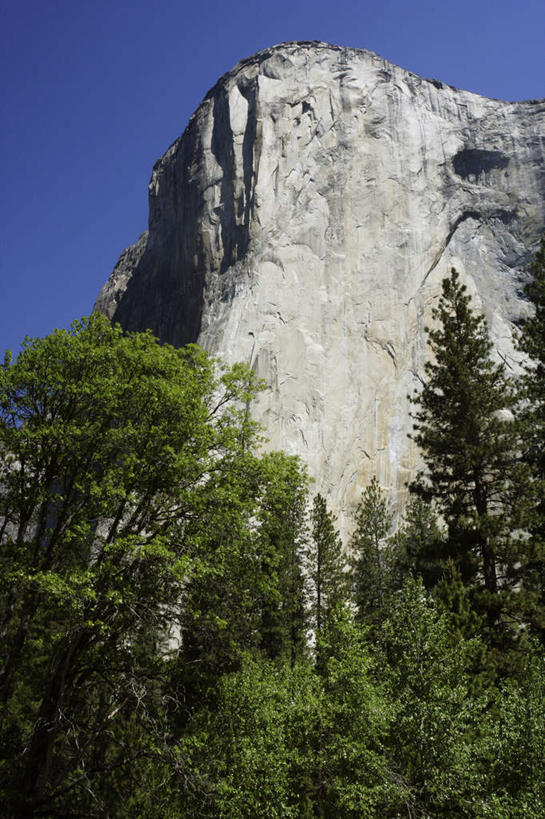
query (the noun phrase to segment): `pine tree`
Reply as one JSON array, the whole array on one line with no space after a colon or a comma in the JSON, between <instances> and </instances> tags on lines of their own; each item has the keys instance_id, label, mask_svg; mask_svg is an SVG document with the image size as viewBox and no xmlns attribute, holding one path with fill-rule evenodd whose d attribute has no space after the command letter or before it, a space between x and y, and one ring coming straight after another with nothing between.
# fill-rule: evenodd
<instances>
[{"instance_id":1,"label":"pine tree","mask_svg":"<svg viewBox=\"0 0 545 819\"><path fill-rule=\"evenodd\" d=\"M308 625L308 614L305 603L305 589L302 566L302 558L307 537L306 514L308 491L308 478L304 468L298 459L280 452L266 454L261 460L262 482L259 512L258 550L261 556L261 584L259 592L261 612L261 622L259 628L262 652L270 659L284 658L293 663L297 657L304 655L306 649Z\"/></svg>"},{"instance_id":2,"label":"pine tree","mask_svg":"<svg viewBox=\"0 0 545 819\"><path fill-rule=\"evenodd\" d=\"M445 555L445 539L439 525L437 515L431 504L416 496L412 496L405 511L403 522L391 541L393 585L397 589L401 589L405 579L410 573L415 578L420 576L427 590L433 589L442 577L449 560Z\"/></svg>"},{"instance_id":3,"label":"pine tree","mask_svg":"<svg viewBox=\"0 0 545 819\"><path fill-rule=\"evenodd\" d=\"M388 502L375 476L366 488L358 505L356 513L356 527L351 539L350 548L352 555L352 575L353 597L359 620L374 623L381 620L385 612L391 585L389 560L390 556L387 546L387 537L392 524L392 515L388 507Z\"/></svg>"},{"instance_id":4,"label":"pine tree","mask_svg":"<svg viewBox=\"0 0 545 819\"><path fill-rule=\"evenodd\" d=\"M532 472L534 516L530 524L531 538L528 544L529 558L522 574L522 586L527 596L526 616L536 634L545 642L545 235L531 267L532 278L524 290L534 307L534 314L521 322L518 348L529 357L521 383L521 408L519 412L519 422L522 428L524 457Z\"/></svg>"},{"instance_id":5,"label":"pine tree","mask_svg":"<svg viewBox=\"0 0 545 819\"><path fill-rule=\"evenodd\" d=\"M505 626L500 617L508 597L507 589L518 582L517 565L521 559L521 543L511 535L519 525L519 516L523 508L524 470L517 462L517 428L510 413L515 398L503 364L495 364L490 357L492 347L484 317L473 312L470 298L456 271L452 269L451 276L443 281L441 298L432 315L437 327L427 330L433 359L425 365L425 384L415 399L417 409L414 415L414 439L421 448L426 468L426 480L412 487L423 497L433 500L448 526L448 547L446 556L452 558L459 569L464 583L473 589L473 600L476 607L486 612L488 627L496 640L503 641L499 633Z\"/></svg>"},{"instance_id":6,"label":"pine tree","mask_svg":"<svg viewBox=\"0 0 545 819\"><path fill-rule=\"evenodd\" d=\"M348 599L348 586L347 575L344 571L344 562L342 552L342 543L338 532L335 528L335 518L328 509L325 499L321 494L317 494L314 499L310 516L311 537L306 552L306 569L310 586L311 614L312 624L315 628L316 640L318 644L333 610Z\"/></svg>"},{"instance_id":7,"label":"pine tree","mask_svg":"<svg viewBox=\"0 0 545 819\"><path fill-rule=\"evenodd\" d=\"M480 619L472 607L468 591L462 580L460 572L451 561L446 568L441 579L437 584L434 591L434 599L437 603L440 610L444 610L449 620L453 635L460 638L470 639L481 632L481 624Z\"/></svg>"},{"instance_id":8,"label":"pine tree","mask_svg":"<svg viewBox=\"0 0 545 819\"><path fill-rule=\"evenodd\" d=\"M523 397L529 402L522 417L526 420L525 437L527 457L535 465L541 477L545 477L545 451L542 444L545 439L545 235L531 268L532 277L525 289L525 293L534 307L534 314L520 323L519 349L531 359L526 366L523 381Z\"/></svg>"}]
</instances>

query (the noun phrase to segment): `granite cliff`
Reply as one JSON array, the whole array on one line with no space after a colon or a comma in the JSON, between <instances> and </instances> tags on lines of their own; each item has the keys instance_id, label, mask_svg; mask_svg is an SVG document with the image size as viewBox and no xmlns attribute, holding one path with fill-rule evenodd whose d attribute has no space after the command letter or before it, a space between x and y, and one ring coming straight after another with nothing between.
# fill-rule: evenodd
<instances>
[{"instance_id":1,"label":"granite cliff","mask_svg":"<svg viewBox=\"0 0 545 819\"><path fill-rule=\"evenodd\" d=\"M373 472L397 494L414 470L418 455L407 436L410 427L408 395L417 384L427 352L424 329L443 278L454 264L488 319L497 355L516 368L511 331L526 308L521 292L530 256L536 249L545 224L545 100L512 103L489 99L416 76L367 51L315 43L283 43L243 61L218 81L191 118L186 130L155 165L149 188L149 229L123 253L95 306L128 329L150 328L163 340L178 346L194 340L228 361L247 360L270 385L257 404L256 415L265 425L273 447L300 454L343 521Z\"/></svg>"}]
</instances>

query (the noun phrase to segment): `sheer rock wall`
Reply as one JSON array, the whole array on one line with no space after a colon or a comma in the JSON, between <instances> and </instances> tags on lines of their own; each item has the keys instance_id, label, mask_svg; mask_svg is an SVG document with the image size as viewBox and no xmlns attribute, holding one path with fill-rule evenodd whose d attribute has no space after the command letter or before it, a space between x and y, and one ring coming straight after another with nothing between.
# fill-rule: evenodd
<instances>
[{"instance_id":1,"label":"sheer rock wall","mask_svg":"<svg viewBox=\"0 0 545 819\"><path fill-rule=\"evenodd\" d=\"M230 362L245 359L269 385L256 406L257 417L265 425L272 447L300 454L345 525L364 485L373 473L399 499L419 460L411 440L408 394L417 387L427 353L424 329L444 277L455 265L488 319L497 354L517 368L512 342L513 323L527 308L520 295L527 268L545 225L545 100L513 103L483 98L410 73L367 51L315 43L284 43L243 61L218 81L191 118L184 133L155 165L149 188L149 229L121 257L95 306L130 330L150 328L163 340L178 346L193 340Z\"/></svg>"}]
</instances>

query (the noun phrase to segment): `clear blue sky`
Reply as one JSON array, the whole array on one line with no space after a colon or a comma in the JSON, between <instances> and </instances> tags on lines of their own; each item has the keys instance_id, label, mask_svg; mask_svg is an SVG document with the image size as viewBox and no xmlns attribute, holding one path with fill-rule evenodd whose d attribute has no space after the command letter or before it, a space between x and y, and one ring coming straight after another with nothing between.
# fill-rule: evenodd
<instances>
[{"instance_id":1,"label":"clear blue sky","mask_svg":"<svg viewBox=\"0 0 545 819\"><path fill-rule=\"evenodd\" d=\"M0 47L1 107L0 290L2 309L0 348L17 350L23 335L42 335L88 312L123 248L134 241L147 225L147 186L153 163L183 130L190 115L219 76L243 58L267 46L286 40L322 40L341 45L367 48L413 72L488 96L514 100L545 97L545 7L542 0L411 0L252 0L154 0L0 0Z\"/></svg>"}]
</instances>

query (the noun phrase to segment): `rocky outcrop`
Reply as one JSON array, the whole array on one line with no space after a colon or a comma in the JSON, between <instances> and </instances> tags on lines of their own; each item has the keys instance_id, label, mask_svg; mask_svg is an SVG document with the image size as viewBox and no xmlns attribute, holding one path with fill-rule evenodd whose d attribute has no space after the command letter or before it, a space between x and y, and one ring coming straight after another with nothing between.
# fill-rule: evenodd
<instances>
[{"instance_id":1,"label":"rocky outcrop","mask_svg":"<svg viewBox=\"0 0 545 819\"><path fill-rule=\"evenodd\" d=\"M333 505L346 516L375 470L382 484L398 492L413 472L418 457L407 435L410 429L408 394L416 387L427 354L424 329L443 278L454 264L487 316L498 355L516 367L512 344L513 323L525 308L520 286L545 224L545 100L511 103L485 98L416 76L367 51L313 43L287 43L268 49L240 63L209 92L182 135L155 165L149 189L149 230L123 254L95 306L130 329L150 328L163 340L179 346L193 340L229 361L247 360L269 384L256 409L273 445L301 455Z\"/></svg>"}]
</instances>

